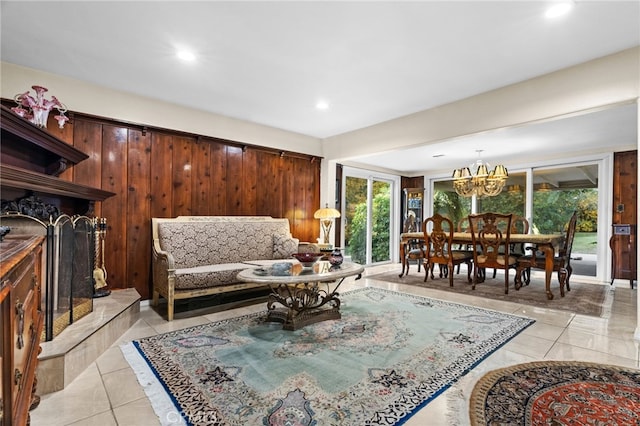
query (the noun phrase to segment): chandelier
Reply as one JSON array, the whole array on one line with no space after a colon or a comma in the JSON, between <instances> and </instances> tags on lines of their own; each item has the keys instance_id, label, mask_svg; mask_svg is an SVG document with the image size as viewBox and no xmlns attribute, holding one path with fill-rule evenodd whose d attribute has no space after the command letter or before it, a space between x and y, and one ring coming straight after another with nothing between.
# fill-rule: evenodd
<instances>
[{"instance_id":1,"label":"chandelier","mask_svg":"<svg viewBox=\"0 0 640 426\"><path fill-rule=\"evenodd\" d=\"M493 170L489 171L490 166L479 158L482 150L477 150L478 156L478 160L469 167L455 169L453 173L453 186L457 194L464 197L470 197L474 195L478 197L489 196L497 196L502 190L508 177L507 169L502 165L497 165ZM476 171L474 175L470 172L474 167Z\"/></svg>"}]
</instances>

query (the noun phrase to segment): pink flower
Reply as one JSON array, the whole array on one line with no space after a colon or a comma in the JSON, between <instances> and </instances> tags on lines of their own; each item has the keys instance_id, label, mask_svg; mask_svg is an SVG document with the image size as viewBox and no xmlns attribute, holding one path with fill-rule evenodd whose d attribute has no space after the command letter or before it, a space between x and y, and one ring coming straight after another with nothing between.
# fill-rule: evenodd
<instances>
[{"instance_id":1,"label":"pink flower","mask_svg":"<svg viewBox=\"0 0 640 426\"><path fill-rule=\"evenodd\" d=\"M34 98L30 96L28 91L21 94L16 95L15 100L19 105L26 107L31 107L36 104L36 102Z\"/></svg>"},{"instance_id":2,"label":"pink flower","mask_svg":"<svg viewBox=\"0 0 640 426\"><path fill-rule=\"evenodd\" d=\"M60 115L56 115L54 118L58 121L59 127L61 129L63 128L65 124L69 119L70 118L66 117L62 112Z\"/></svg>"},{"instance_id":3,"label":"pink flower","mask_svg":"<svg viewBox=\"0 0 640 426\"><path fill-rule=\"evenodd\" d=\"M66 108L64 108L63 104L54 96L52 95L53 106L55 106L61 109L65 109L64 110L66 113Z\"/></svg>"},{"instance_id":4,"label":"pink flower","mask_svg":"<svg viewBox=\"0 0 640 426\"><path fill-rule=\"evenodd\" d=\"M28 111L23 108L20 106L16 107L11 108L11 110L21 117L26 118L27 114L28 116Z\"/></svg>"}]
</instances>

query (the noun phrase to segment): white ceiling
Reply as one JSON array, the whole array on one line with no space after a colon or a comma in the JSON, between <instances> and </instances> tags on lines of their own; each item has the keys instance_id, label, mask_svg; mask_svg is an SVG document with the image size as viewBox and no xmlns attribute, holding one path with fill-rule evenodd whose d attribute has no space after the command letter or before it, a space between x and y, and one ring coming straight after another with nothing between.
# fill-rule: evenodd
<instances>
[{"instance_id":1,"label":"white ceiling","mask_svg":"<svg viewBox=\"0 0 640 426\"><path fill-rule=\"evenodd\" d=\"M427 109L640 45L640 1L576 1L571 14L553 21L543 18L548 1L432 1L396 2L288 1L275 2L167 1L92 1L1 1L1 60L117 89L320 138L328 137ZM636 106L628 106L586 116L495 132L440 145L356 159L361 163L409 173L425 169L425 159L435 154L471 146L489 151L491 143L501 147L505 161L528 157L531 151L594 150L598 145L637 140ZM192 63L179 62L174 54L177 47L190 48L198 58ZM329 110L317 111L314 104L321 99L329 103Z\"/></svg>"},{"instance_id":2,"label":"white ceiling","mask_svg":"<svg viewBox=\"0 0 640 426\"><path fill-rule=\"evenodd\" d=\"M439 143L409 148L394 152L376 153L353 160L352 165L374 166L379 169L396 170L402 171L406 175L418 174L427 170L435 172L444 170L448 171L468 165L479 157L493 165L501 163L507 165L510 170L518 167L559 157L579 157L594 153L609 152L613 149L636 149L637 140L637 107L635 103L554 120L504 129L447 140ZM479 155L475 150L483 150Z\"/></svg>"}]
</instances>

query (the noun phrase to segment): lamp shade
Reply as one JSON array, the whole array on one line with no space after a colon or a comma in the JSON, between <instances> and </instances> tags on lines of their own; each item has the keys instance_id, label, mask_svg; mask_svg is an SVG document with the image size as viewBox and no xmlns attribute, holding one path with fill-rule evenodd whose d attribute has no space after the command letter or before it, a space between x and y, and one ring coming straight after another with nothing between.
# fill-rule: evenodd
<instances>
[{"instance_id":1,"label":"lamp shade","mask_svg":"<svg viewBox=\"0 0 640 426\"><path fill-rule=\"evenodd\" d=\"M482 163L483 164L478 165L476 173L476 177L485 177L489 175L489 173L486 164Z\"/></svg>"},{"instance_id":2,"label":"lamp shade","mask_svg":"<svg viewBox=\"0 0 640 426\"><path fill-rule=\"evenodd\" d=\"M508 173L506 168L502 165L497 165L494 170L494 178L505 179L508 177Z\"/></svg>"},{"instance_id":3,"label":"lamp shade","mask_svg":"<svg viewBox=\"0 0 640 426\"><path fill-rule=\"evenodd\" d=\"M453 179L467 179L471 178L471 173L469 168L467 167L463 167L465 168L455 169L453 175Z\"/></svg>"},{"instance_id":4,"label":"lamp shade","mask_svg":"<svg viewBox=\"0 0 640 426\"><path fill-rule=\"evenodd\" d=\"M331 219L340 217L341 215L339 211L333 208L329 208L327 203L327 207L318 209L314 214L314 218L319 219Z\"/></svg>"}]
</instances>

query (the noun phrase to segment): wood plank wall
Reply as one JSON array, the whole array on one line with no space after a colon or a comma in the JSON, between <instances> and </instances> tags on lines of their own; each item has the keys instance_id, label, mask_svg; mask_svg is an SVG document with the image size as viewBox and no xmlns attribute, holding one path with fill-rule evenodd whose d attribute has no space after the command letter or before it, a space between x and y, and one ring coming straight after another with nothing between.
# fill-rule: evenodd
<instances>
[{"instance_id":1,"label":"wood plank wall","mask_svg":"<svg viewBox=\"0 0 640 426\"><path fill-rule=\"evenodd\" d=\"M288 218L293 236L303 241L315 242L319 234L319 223L312 215L320 206L320 159L303 154L278 152L270 149L163 129L148 129L141 126L76 113L62 131L53 122L48 128L50 132L89 155L88 159L64 172L62 178L113 192L115 196L95 205L94 215L107 218L105 261L110 289L135 288L145 300L151 296L151 217L173 217L181 215L263 215Z\"/></svg>"}]
</instances>

